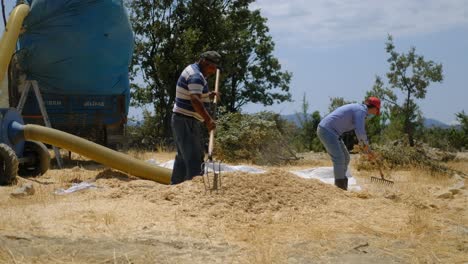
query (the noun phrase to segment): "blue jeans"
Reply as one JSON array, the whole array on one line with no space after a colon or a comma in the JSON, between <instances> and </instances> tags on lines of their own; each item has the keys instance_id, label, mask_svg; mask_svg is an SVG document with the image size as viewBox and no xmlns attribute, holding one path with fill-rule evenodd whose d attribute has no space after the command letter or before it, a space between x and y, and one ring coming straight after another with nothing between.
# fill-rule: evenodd
<instances>
[{"instance_id":1,"label":"blue jeans","mask_svg":"<svg viewBox=\"0 0 468 264\"><path fill-rule=\"evenodd\" d=\"M350 161L350 157L346 147L344 143L341 138L334 133L325 128L318 126L317 131L317 135L320 140L326 149L332 160L334 169L334 175L335 179L346 179L346 172Z\"/></svg>"},{"instance_id":2,"label":"blue jeans","mask_svg":"<svg viewBox=\"0 0 468 264\"><path fill-rule=\"evenodd\" d=\"M191 180L195 176L202 175L202 166L204 155L202 128L202 123L194 118L178 114L173 114L171 121L173 135L177 151L171 178L171 184L177 184L187 180Z\"/></svg>"}]
</instances>

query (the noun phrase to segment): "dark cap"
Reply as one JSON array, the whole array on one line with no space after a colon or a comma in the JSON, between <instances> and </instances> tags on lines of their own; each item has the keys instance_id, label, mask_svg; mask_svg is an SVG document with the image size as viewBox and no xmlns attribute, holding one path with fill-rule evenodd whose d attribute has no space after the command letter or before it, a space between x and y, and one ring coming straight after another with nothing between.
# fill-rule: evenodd
<instances>
[{"instance_id":1,"label":"dark cap","mask_svg":"<svg viewBox=\"0 0 468 264\"><path fill-rule=\"evenodd\" d=\"M217 65L219 65L221 61L221 56L218 52L214 51L204 51L200 56L200 58L205 59Z\"/></svg>"}]
</instances>

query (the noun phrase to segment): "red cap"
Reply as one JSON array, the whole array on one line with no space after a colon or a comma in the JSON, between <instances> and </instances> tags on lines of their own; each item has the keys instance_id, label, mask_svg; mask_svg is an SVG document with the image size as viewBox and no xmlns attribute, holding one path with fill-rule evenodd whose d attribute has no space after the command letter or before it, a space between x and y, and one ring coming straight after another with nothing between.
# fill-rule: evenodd
<instances>
[{"instance_id":1,"label":"red cap","mask_svg":"<svg viewBox=\"0 0 468 264\"><path fill-rule=\"evenodd\" d=\"M380 112L381 102L379 98L371 96L372 97L370 97L366 100L366 104L369 105L376 107L378 111L377 110L377 115L380 115Z\"/></svg>"}]
</instances>

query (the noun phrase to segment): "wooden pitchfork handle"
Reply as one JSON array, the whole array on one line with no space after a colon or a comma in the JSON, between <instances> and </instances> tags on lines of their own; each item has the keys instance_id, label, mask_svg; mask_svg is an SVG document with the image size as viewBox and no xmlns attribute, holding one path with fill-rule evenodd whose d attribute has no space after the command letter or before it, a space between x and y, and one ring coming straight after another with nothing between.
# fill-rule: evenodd
<instances>
[{"instance_id":1,"label":"wooden pitchfork handle","mask_svg":"<svg viewBox=\"0 0 468 264\"><path fill-rule=\"evenodd\" d=\"M212 160L212 156L214 145L214 141L215 129L214 129L210 131L209 145L208 150L208 158L211 162ZM218 68L216 72L215 88L215 92L216 94L213 101L214 106L214 113L216 110L216 106L218 97L219 85L219 81L220 71Z\"/></svg>"}]
</instances>

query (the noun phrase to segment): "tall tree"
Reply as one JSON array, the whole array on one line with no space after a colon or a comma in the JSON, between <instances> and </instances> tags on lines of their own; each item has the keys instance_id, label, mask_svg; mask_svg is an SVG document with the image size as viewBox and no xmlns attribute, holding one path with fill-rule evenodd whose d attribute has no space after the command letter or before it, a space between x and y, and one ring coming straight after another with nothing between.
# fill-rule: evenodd
<instances>
[{"instance_id":1,"label":"tall tree","mask_svg":"<svg viewBox=\"0 0 468 264\"><path fill-rule=\"evenodd\" d=\"M347 101L342 97L330 97L329 100L330 100L330 104L328 108L329 112L330 113L339 107L344 105L346 104L355 103L352 101Z\"/></svg>"},{"instance_id":2,"label":"tall tree","mask_svg":"<svg viewBox=\"0 0 468 264\"><path fill-rule=\"evenodd\" d=\"M383 82L379 76L375 76L375 82L371 90L366 92L365 96L364 101L371 96L375 96L381 100L381 104L380 115L372 118L366 122L366 131L371 142L379 142L381 139L381 135L383 130L392 116L391 113L395 113L395 102L397 98L393 91L385 87Z\"/></svg>"},{"instance_id":3,"label":"tall tree","mask_svg":"<svg viewBox=\"0 0 468 264\"><path fill-rule=\"evenodd\" d=\"M247 103L259 103L266 106L290 100L289 85L291 74L282 70L278 59L273 56L274 44L266 26L266 19L262 17L259 10L250 10L248 5L255 0L156 0L152 1L138 0L128 0L127 4L135 35L135 52L131 67L133 104L137 106L153 104L158 130L154 133L161 137L170 137L170 117L175 98L175 87L177 79L185 66L196 61L200 53L206 50L217 50L223 57L220 85L221 99L218 105L230 112L237 112Z\"/></svg>"},{"instance_id":4,"label":"tall tree","mask_svg":"<svg viewBox=\"0 0 468 264\"><path fill-rule=\"evenodd\" d=\"M465 133L468 137L468 115L466 114L465 113L463 109L461 112L457 113L456 114L457 119L460 123L461 128Z\"/></svg>"},{"instance_id":5,"label":"tall tree","mask_svg":"<svg viewBox=\"0 0 468 264\"><path fill-rule=\"evenodd\" d=\"M403 130L407 135L410 145L414 146L414 136L415 130L421 123L421 117L418 105L416 104L415 99L424 99L426 95L427 89L431 82L441 82L443 79L442 68L442 64L437 64L430 60L426 60L422 55L417 55L414 47L411 48L408 53L400 53L396 52L392 36L389 34L386 44L386 51L390 56L387 61L390 65L390 69L387 75L391 89L400 89L404 95L404 101L399 107L398 112L402 114Z\"/></svg>"},{"instance_id":6,"label":"tall tree","mask_svg":"<svg viewBox=\"0 0 468 264\"><path fill-rule=\"evenodd\" d=\"M302 99L301 112L296 114L299 124L299 141L304 145L306 150L321 150L321 144L317 144L318 142L316 131L319 124L321 120L321 117L319 111L315 111L311 114L309 114L309 104L306 99L306 94L304 94Z\"/></svg>"},{"instance_id":7,"label":"tall tree","mask_svg":"<svg viewBox=\"0 0 468 264\"><path fill-rule=\"evenodd\" d=\"M462 149L467 150L468 150L468 115L466 115L463 109L462 111L456 114L457 119L460 123L461 128L459 133L457 133L461 136L459 137L460 139L457 145Z\"/></svg>"}]
</instances>

